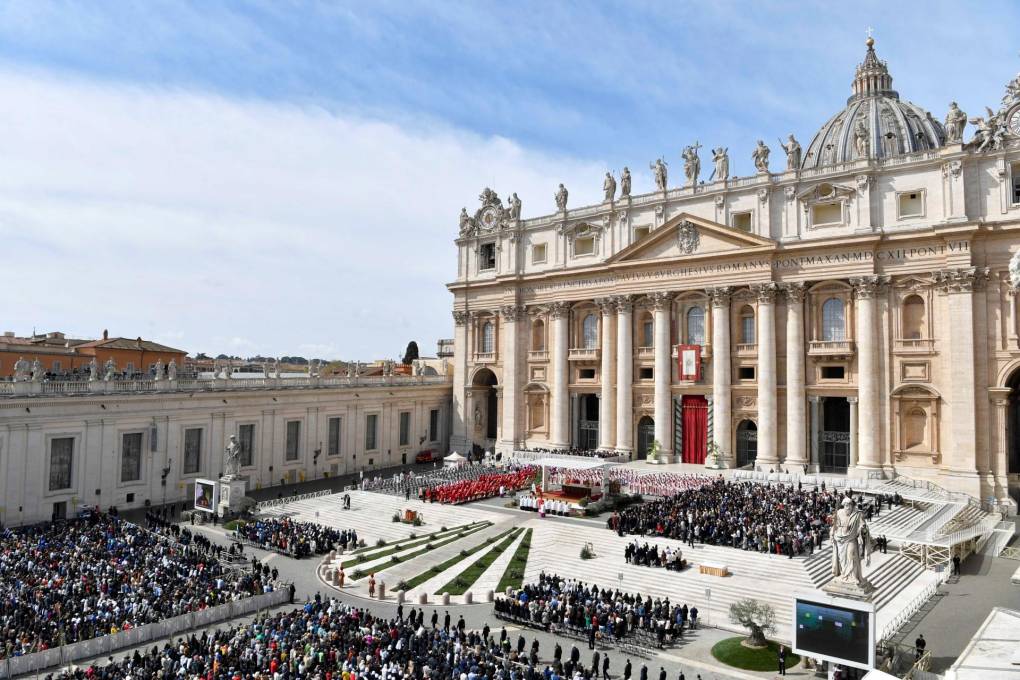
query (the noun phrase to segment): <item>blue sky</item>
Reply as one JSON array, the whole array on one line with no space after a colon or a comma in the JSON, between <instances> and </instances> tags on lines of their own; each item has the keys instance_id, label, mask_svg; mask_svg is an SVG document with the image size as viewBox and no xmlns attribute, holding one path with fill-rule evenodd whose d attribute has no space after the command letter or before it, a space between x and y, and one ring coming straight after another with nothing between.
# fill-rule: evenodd
<instances>
[{"instance_id":1,"label":"blue sky","mask_svg":"<svg viewBox=\"0 0 1020 680\"><path fill-rule=\"evenodd\" d=\"M15 262L8 274L25 286L5 315L5 328L148 335L191 351L321 355L367 359L394 355L413 337L429 352L436 338L451 336L450 297L442 285L453 277L456 214L486 184L522 195L525 216L549 212L556 181L566 181L574 205L597 198L604 170L631 166L637 191L650 185L646 163L662 154L676 166L682 145L729 146L735 174L749 173L753 143L795 133L805 146L822 122L843 106L869 25L901 95L942 117L950 99L972 114L998 102L1004 85L1020 68L1020 3L849 3L435 2L309 3L279 2L5 2L0 8L0 158L0 234Z\"/></svg>"}]
</instances>

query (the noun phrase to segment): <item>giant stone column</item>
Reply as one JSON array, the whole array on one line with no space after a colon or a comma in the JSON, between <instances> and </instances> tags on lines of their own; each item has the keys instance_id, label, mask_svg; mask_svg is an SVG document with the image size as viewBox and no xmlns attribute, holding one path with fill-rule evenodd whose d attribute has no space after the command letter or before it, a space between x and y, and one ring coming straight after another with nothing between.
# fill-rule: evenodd
<instances>
[{"instance_id":1,"label":"giant stone column","mask_svg":"<svg viewBox=\"0 0 1020 680\"><path fill-rule=\"evenodd\" d=\"M670 454L672 441L671 380L670 321L670 309L672 297L669 293L657 292L649 295L653 303L654 317L654 435L660 446L660 454L665 461Z\"/></svg>"},{"instance_id":2,"label":"giant stone column","mask_svg":"<svg viewBox=\"0 0 1020 680\"><path fill-rule=\"evenodd\" d=\"M804 283L787 283L783 288L787 304L786 341L786 441L787 449L785 461L788 468L793 468L797 472L804 472L808 463L806 447L807 437L807 417L806 413L804 320L803 313L806 287Z\"/></svg>"},{"instance_id":3,"label":"giant stone column","mask_svg":"<svg viewBox=\"0 0 1020 680\"><path fill-rule=\"evenodd\" d=\"M732 288L728 287L718 287L709 290L712 309L712 377L713 441L718 448L720 458L719 462L724 467L731 467L735 459L735 453L732 449L731 399L730 310Z\"/></svg>"},{"instance_id":4,"label":"giant stone column","mask_svg":"<svg viewBox=\"0 0 1020 680\"><path fill-rule=\"evenodd\" d=\"M880 409L879 395L880 383L876 326L877 312L876 298L884 282L877 276L867 276L850 280L855 289L856 309L857 372L859 405L858 410L858 444L857 471L881 470Z\"/></svg>"},{"instance_id":5,"label":"giant stone column","mask_svg":"<svg viewBox=\"0 0 1020 680\"><path fill-rule=\"evenodd\" d=\"M632 340L632 321L633 305L632 296L624 295L615 297L617 309L617 369L616 448L619 453L629 456L633 451L632 375L633 371Z\"/></svg>"},{"instance_id":6,"label":"giant stone column","mask_svg":"<svg viewBox=\"0 0 1020 680\"><path fill-rule=\"evenodd\" d=\"M776 347L775 320L775 299L777 288L775 283L771 282L757 285L752 288L758 299L757 324L757 351L758 355L757 374L758 402L758 444L756 467L764 469L776 466L778 462Z\"/></svg>"},{"instance_id":7,"label":"giant stone column","mask_svg":"<svg viewBox=\"0 0 1020 680\"><path fill-rule=\"evenodd\" d=\"M569 302L555 302L550 305L550 315L552 319L552 372L550 445L559 448L567 448L569 444L568 360L568 326Z\"/></svg>"},{"instance_id":8,"label":"giant stone column","mask_svg":"<svg viewBox=\"0 0 1020 680\"><path fill-rule=\"evenodd\" d=\"M501 381L503 402L502 407L502 420L500 430L501 437L498 445L501 452L508 455L515 449L519 440L517 423L518 407L517 397L519 392L518 367L518 350L519 321L523 318L524 308L519 305L505 305L500 308L505 336L501 354L503 368Z\"/></svg>"},{"instance_id":9,"label":"giant stone column","mask_svg":"<svg viewBox=\"0 0 1020 680\"><path fill-rule=\"evenodd\" d=\"M596 300L601 312L601 344L599 436L599 450L608 451L614 448L613 434L616 409L615 398L613 387L614 380L615 340L612 322L616 314L616 308L612 300L607 297Z\"/></svg>"},{"instance_id":10,"label":"giant stone column","mask_svg":"<svg viewBox=\"0 0 1020 680\"><path fill-rule=\"evenodd\" d=\"M451 449L463 451L468 449L468 420L469 406L467 402L468 344L468 333L467 324L469 316L468 312L462 311L453 311L455 326L454 355L454 376L452 401L453 408L450 444Z\"/></svg>"}]
</instances>

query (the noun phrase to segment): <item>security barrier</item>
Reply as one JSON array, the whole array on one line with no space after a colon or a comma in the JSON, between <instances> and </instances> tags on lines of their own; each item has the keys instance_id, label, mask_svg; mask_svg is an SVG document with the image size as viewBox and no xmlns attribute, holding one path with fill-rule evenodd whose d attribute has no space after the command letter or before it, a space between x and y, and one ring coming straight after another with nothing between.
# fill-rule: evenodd
<instances>
[{"instance_id":1,"label":"security barrier","mask_svg":"<svg viewBox=\"0 0 1020 680\"><path fill-rule=\"evenodd\" d=\"M0 660L0 677L5 679L36 672L54 666L61 666L78 660L109 655L116 651L159 639L169 639L181 632L204 627L213 623L246 615L259 610L277 606L288 601L290 592L286 584L281 584L273 591L174 617L128 630L26 655Z\"/></svg>"}]
</instances>

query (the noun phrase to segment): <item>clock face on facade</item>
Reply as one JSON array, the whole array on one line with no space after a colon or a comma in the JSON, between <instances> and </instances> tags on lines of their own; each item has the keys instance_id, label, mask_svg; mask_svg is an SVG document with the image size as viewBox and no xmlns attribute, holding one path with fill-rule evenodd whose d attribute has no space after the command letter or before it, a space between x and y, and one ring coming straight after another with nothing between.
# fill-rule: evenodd
<instances>
[{"instance_id":1,"label":"clock face on facade","mask_svg":"<svg viewBox=\"0 0 1020 680\"><path fill-rule=\"evenodd\" d=\"M1020 137L1020 106L1016 106L1007 114L1006 121L1007 129L1012 135Z\"/></svg>"},{"instance_id":2,"label":"clock face on facade","mask_svg":"<svg viewBox=\"0 0 1020 680\"><path fill-rule=\"evenodd\" d=\"M495 226L497 219L496 209L491 206L484 209L481 214L480 219L481 223L487 228L491 228Z\"/></svg>"}]
</instances>

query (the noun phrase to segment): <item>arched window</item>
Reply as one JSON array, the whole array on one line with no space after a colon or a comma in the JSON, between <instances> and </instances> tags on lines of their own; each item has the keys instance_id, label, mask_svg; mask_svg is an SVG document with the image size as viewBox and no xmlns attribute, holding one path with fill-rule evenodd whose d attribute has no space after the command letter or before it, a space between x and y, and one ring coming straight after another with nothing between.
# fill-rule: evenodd
<instances>
[{"instance_id":1,"label":"arched window","mask_svg":"<svg viewBox=\"0 0 1020 680\"><path fill-rule=\"evenodd\" d=\"M654 344L654 321L652 315L646 311L642 316L641 331L641 347L652 347Z\"/></svg>"},{"instance_id":2,"label":"arched window","mask_svg":"<svg viewBox=\"0 0 1020 680\"><path fill-rule=\"evenodd\" d=\"M490 353L494 352L494 326L491 321L487 321L482 325L481 340L481 353Z\"/></svg>"},{"instance_id":3,"label":"arched window","mask_svg":"<svg viewBox=\"0 0 1020 680\"><path fill-rule=\"evenodd\" d=\"M910 449L924 445L926 436L927 422L927 414L920 408L916 407L908 411L904 420L903 428L904 430L904 449Z\"/></svg>"},{"instance_id":4,"label":"arched window","mask_svg":"<svg viewBox=\"0 0 1020 680\"><path fill-rule=\"evenodd\" d=\"M902 327L903 339L911 340L922 339L925 335L925 305L923 299L917 295L910 295L905 299L902 309Z\"/></svg>"},{"instance_id":5,"label":"arched window","mask_svg":"<svg viewBox=\"0 0 1020 680\"><path fill-rule=\"evenodd\" d=\"M593 349L598 347L598 320L594 314L589 314L583 319L582 326L582 338L583 348L588 349Z\"/></svg>"},{"instance_id":6,"label":"arched window","mask_svg":"<svg viewBox=\"0 0 1020 680\"><path fill-rule=\"evenodd\" d=\"M741 342L744 344L756 344L756 334L754 310L749 306L745 305L741 310L740 316L741 328Z\"/></svg>"},{"instance_id":7,"label":"arched window","mask_svg":"<svg viewBox=\"0 0 1020 680\"><path fill-rule=\"evenodd\" d=\"M687 340L688 344L697 345L705 345L705 313L703 307L691 307L687 313Z\"/></svg>"},{"instance_id":8,"label":"arched window","mask_svg":"<svg viewBox=\"0 0 1020 680\"><path fill-rule=\"evenodd\" d=\"M842 341L846 339L845 326L845 319L844 304L842 300L838 298L830 298L822 304L822 320L821 335L823 341Z\"/></svg>"},{"instance_id":9,"label":"arched window","mask_svg":"<svg viewBox=\"0 0 1020 680\"><path fill-rule=\"evenodd\" d=\"M532 351L545 351L545 325L543 320L539 319L535 319L532 324L531 347Z\"/></svg>"}]
</instances>

